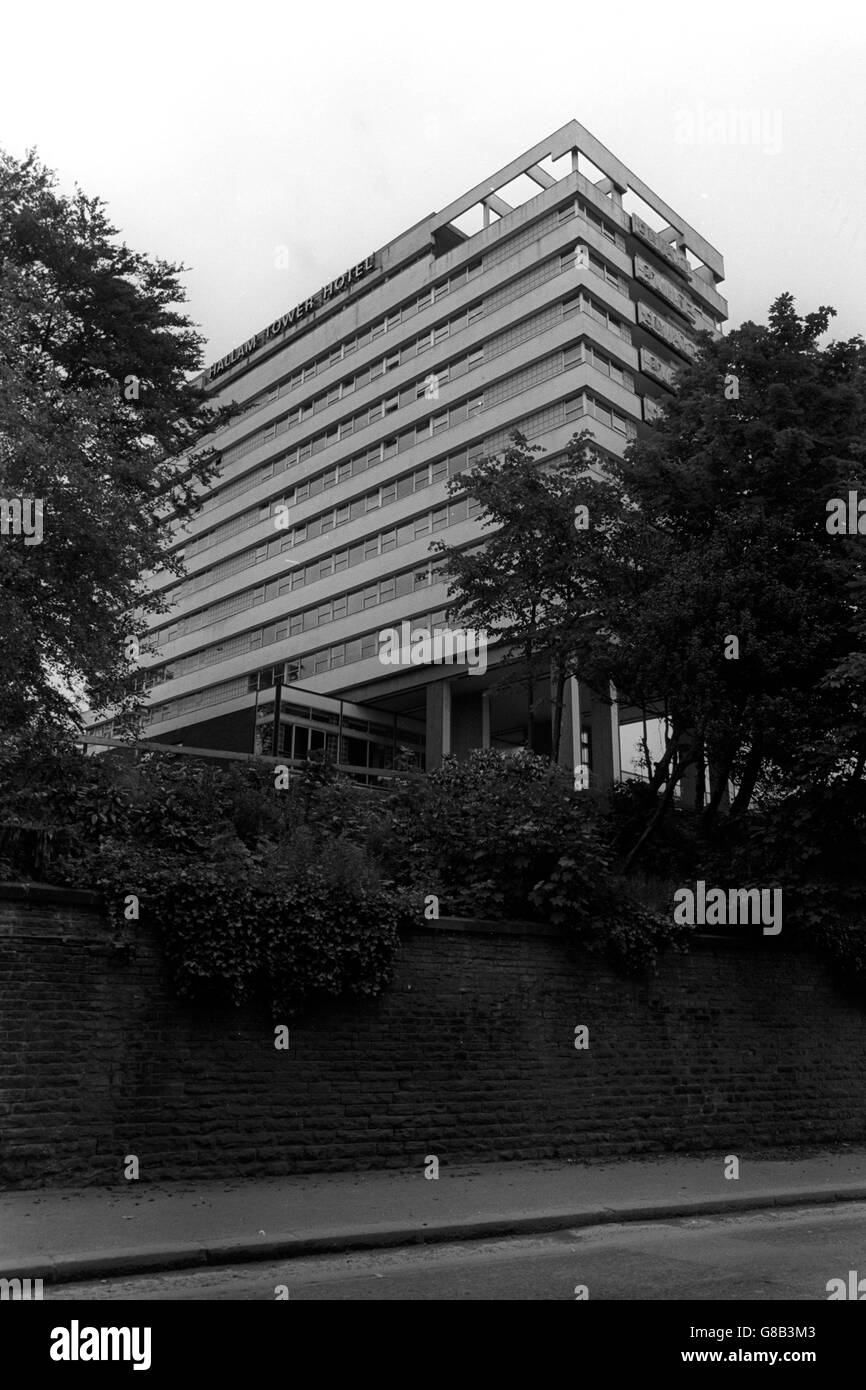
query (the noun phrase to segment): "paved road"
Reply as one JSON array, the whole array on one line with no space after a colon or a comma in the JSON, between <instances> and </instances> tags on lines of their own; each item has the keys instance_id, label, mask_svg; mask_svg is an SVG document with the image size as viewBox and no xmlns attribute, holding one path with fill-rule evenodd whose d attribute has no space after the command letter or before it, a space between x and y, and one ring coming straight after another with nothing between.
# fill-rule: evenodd
<instances>
[{"instance_id":1,"label":"paved road","mask_svg":"<svg viewBox=\"0 0 866 1390\"><path fill-rule=\"evenodd\" d=\"M286 1286L290 1300L574 1300L576 1284L586 1285L590 1300L827 1300L826 1282L856 1269L866 1276L866 1202L779 1210L733 1217L723 1216L605 1226L541 1236L439 1245L210 1268L206 1270L60 1285L45 1290L46 1299L274 1300L278 1286Z\"/></svg>"}]
</instances>

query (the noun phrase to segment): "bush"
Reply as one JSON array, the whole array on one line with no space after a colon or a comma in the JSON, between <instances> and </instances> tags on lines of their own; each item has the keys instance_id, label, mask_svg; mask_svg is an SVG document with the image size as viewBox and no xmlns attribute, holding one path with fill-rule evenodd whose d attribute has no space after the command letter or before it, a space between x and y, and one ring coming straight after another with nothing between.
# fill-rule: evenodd
<instances>
[{"instance_id":1,"label":"bush","mask_svg":"<svg viewBox=\"0 0 866 1390\"><path fill-rule=\"evenodd\" d=\"M420 906L404 891L397 893L370 844L381 838L370 830L383 810L356 784L335 781L329 771L313 765L287 789L276 789L272 768L212 762L154 752L87 758L73 746L22 738L6 741L0 754L0 869L5 877L37 877L104 891L111 916L119 923L130 894L138 899L140 915L157 927L177 992L184 997L237 1003L259 996L284 1018L315 994L376 994L389 980L399 922L420 917Z\"/></svg>"},{"instance_id":2,"label":"bush","mask_svg":"<svg viewBox=\"0 0 866 1390\"><path fill-rule=\"evenodd\" d=\"M380 883L358 847L319 845L318 856L281 859L275 851L253 855L238 839L214 842L215 857L194 858L184 851L111 840L103 842L99 865L79 866L83 884L102 889L114 924L121 926L130 896L136 897L141 917L156 926L178 996L206 1002L241 1004L256 998L266 1000L276 1018L290 1018L304 1002L318 995L375 995L389 982L400 923L417 914L417 904Z\"/></svg>"},{"instance_id":3,"label":"bush","mask_svg":"<svg viewBox=\"0 0 866 1390\"><path fill-rule=\"evenodd\" d=\"M642 908L624 882L613 876L603 801L586 792L574 792L572 774L543 758L522 750L513 754L484 749L461 761L450 758L427 778L423 788L405 790L391 817L410 850L418 895L437 894L443 914L496 919L515 918L562 925L573 939L592 949L605 951L619 964L639 970L653 963L664 944L684 944L688 933L668 919Z\"/></svg>"}]
</instances>

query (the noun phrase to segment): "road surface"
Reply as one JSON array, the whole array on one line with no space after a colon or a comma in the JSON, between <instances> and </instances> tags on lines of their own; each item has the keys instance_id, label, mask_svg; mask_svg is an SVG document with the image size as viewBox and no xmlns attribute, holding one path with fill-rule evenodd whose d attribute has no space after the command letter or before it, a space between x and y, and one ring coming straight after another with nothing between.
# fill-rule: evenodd
<instances>
[{"instance_id":1,"label":"road surface","mask_svg":"<svg viewBox=\"0 0 866 1390\"><path fill-rule=\"evenodd\" d=\"M45 1287L45 1299L274 1300L282 1287L291 1301L352 1300L574 1300L576 1285L586 1286L589 1300L827 1300L827 1282L857 1269L866 1276L866 1202L804 1208L780 1208L757 1213L604 1226L537 1236L444 1244L236 1265Z\"/></svg>"}]
</instances>

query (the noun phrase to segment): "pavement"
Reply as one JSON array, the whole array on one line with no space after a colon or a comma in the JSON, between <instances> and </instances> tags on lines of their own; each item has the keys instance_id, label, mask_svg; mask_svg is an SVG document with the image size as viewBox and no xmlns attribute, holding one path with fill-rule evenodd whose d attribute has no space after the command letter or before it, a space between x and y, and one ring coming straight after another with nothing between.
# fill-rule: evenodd
<instances>
[{"instance_id":1,"label":"pavement","mask_svg":"<svg viewBox=\"0 0 866 1390\"><path fill-rule=\"evenodd\" d=\"M438 1179L425 1179L423 1169L317 1174L213 1182L148 1184L133 1181L111 1188L13 1190L0 1195L0 1278L41 1278L46 1282L80 1280L138 1272L306 1256L329 1252L525 1234L632 1221L648 1221L777 1207L866 1200L866 1148L848 1146L834 1150L741 1157L739 1177L725 1179L725 1155L682 1155L602 1162L540 1161L441 1166Z\"/></svg>"}]
</instances>

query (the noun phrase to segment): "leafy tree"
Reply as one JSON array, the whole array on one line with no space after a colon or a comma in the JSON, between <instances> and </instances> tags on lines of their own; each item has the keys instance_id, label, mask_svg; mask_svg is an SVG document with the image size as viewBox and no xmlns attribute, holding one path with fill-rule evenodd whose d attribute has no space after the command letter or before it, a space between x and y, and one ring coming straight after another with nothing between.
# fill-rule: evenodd
<instances>
[{"instance_id":1,"label":"leafy tree","mask_svg":"<svg viewBox=\"0 0 866 1390\"><path fill-rule=\"evenodd\" d=\"M558 757L566 682L598 638L591 598L598 575L601 531L597 525L600 512L615 500L610 490L601 486L592 472L598 457L588 433L574 438L565 458L549 460L538 446L532 446L516 431L501 457L489 456L476 461L471 470L450 480L451 495L467 492L481 503L485 537L481 544L462 549L435 542L431 548L442 555L452 601L449 612L467 626L499 631L519 664L504 671L503 683L517 678L527 689L529 746L535 747L535 713L541 700L548 701L553 680L552 752ZM595 527L583 528L584 512L592 513Z\"/></svg>"},{"instance_id":2,"label":"leafy tree","mask_svg":"<svg viewBox=\"0 0 866 1390\"><path fill-rule=\"evenodd\" d=\"M789 294L771 306L767 326L749 323L716 342L705 334L696 361L678 374L678 389L652 434L631 444L623 460L606 459L601 477L587 474L593 451L586 437L574 440L566 463L541 462L519 437L500 462L489 460L453 482L482 502L491 532L480 549L445 553L457 611L465 618L498 626L535 684L553 667L559 682L576 673L601 694L613 682L622 702L664 720L666 747L654 763L644 736L649 782L645 821L630 857L644 844L671 806L676 787L688 777L690 800L704 811L704 830L713 827L730 779L738 785L732 815L820 780L861 776L866 759L862 690L866 625L861 540L827 533L828 504L862 482L866 436L866 347L860 338L819 348L833 310L798 316ZM570 528L576 503L587 502L591 526L583 533Z\"/></svg>"},{"instance_id":3,"label":"leafy tree","mask_svg":"<svg viewBox=\"0 0 866 1390\"><path fill-rule=\"evenodd\" d=\"M706 820L713 820L729 776L739 784L732 811L743 814L760 788L770 794L839 775L862 760L866 731L856 723L853 691L828 679L852 649L856 580L863 570L858 543L827 534L827 502L862 480L866 415L866 347L859 338L818 348L833 311L824 308L800 318L785 294L772 305L767 327L748 323L715 343L706 337L699 359L680 374L678 391L651 437L637 442L611 470L615 483L636 509L615 536L618 549L640 548L650 533L658 539L658 561L647 569L639 601L626 612L616 583L611 584L607 621L622 639L611 677L630 696L639 675L645 693L652 690L670 716L670 736L660 777L667 777L666 796L690 763L702 772L708 759L717 768ZM671 777L670 764L685 744L687 751Z\"/></svg>"},{"instance_id":4,"label":"leafy tree","mask_svg":"<svg viewBox=\"0 0 866 1390\"><path fill-rule=\"evenodd\" d=\"M201 367L202 339L176 305L186 297L178 279L184 268L134 251L119 242L102 203L78 190L72 197L58 193L55 178L32 153L20 161L0 151L0 497L42 503L42 540L10 532L0 535L0 729L20 728L43 716L55 727L80 725L80 706L135 708L130 679L134 649L127 640L144 636L146 614L164 610L141 576L159 566L178 574L182 566L161 549L171 527L195 511L197 494L213 475L212 451L198 446L232 411L214 411L190 378Z\"/></svg>"}]
</instances>

